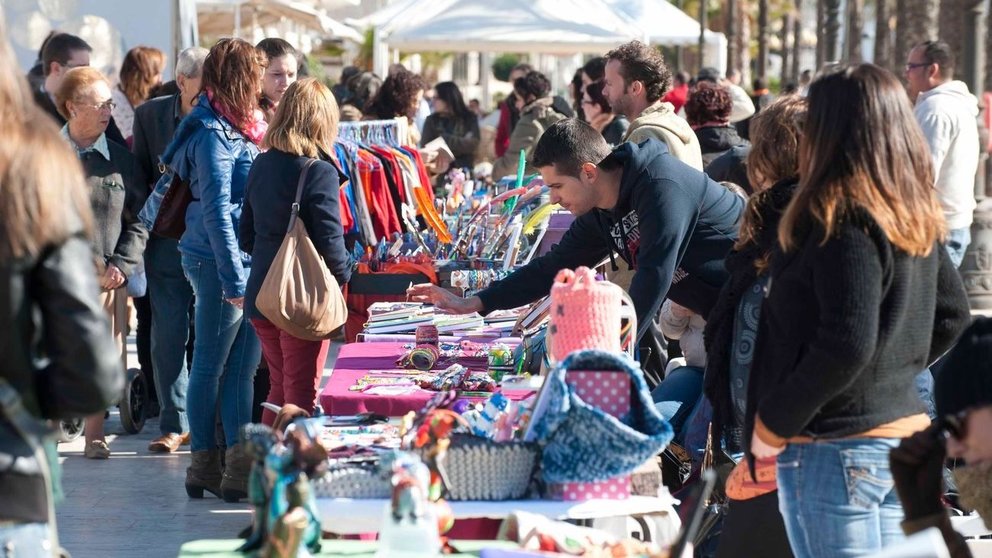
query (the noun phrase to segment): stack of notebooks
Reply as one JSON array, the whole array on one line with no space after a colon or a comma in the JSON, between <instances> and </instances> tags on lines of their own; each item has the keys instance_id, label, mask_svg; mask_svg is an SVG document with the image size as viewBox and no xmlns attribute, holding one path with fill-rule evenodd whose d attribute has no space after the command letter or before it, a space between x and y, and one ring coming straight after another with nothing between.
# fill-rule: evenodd
<instances>
[{"instance_id":1,"label":"stack of notebooks","mask_svg":"<svg viewBox=\"0 0 992 558\"><path fill-rule=\"evenodd\" d=\"M484 320L478 313L461 315L438 315L434 316L434 323L441 334L445 333L458 332L481 328L485 325Z\"/></svg>"},{"instance_id":2,"label":"stack of notebooks","mask_svg":"<svg viewBox=\"0 0 992 558\"><path fill-rule=\"evenodd\" d=\"M369 318L365 325L365 333L374 334L415 332L417 327L421 325L431 325L434 321L433 307L425 306L420 303L408 303L399 302L395 303L374 303L369 308Z\"/></svg>"}]
</instances>

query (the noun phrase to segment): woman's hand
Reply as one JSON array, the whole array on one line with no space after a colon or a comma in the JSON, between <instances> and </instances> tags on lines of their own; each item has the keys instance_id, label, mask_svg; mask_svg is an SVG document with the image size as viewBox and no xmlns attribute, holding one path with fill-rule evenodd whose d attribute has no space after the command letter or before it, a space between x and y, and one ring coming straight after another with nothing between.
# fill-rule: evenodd
<instances>
[{"instance_id":1,"label":"woman's hand","mask_svg":"<svg viewBox=\"0 0 992 558\"><path fill-rule=\"evenodd\" d=\"M757 431L753 432L750 447L751 452L757 459L766 459L778 456L785 448L785 446L776 447L766 443L760 437L757 432Z\"/></svg>"},{"instance_id":2,"label":"woman's hand","mask_svg":"<svg viewBox=\"0 0 992 558\"><path fill-rule=\"evenodd\" d=\"M225 299L228 303L238 308L239 309L243 309L244 303L244 297L238 297L236 298L229 298Z\"/></svg>"},{"instance_id":3,"label":"woman's hand","mask_svg":"<svg viewBox=\"0 0 992 558\"><path fill-rule=\"evenodd\" d=\"M104 290L112 290L120 287L126 282L126 277L120 269L113 264L108 264L104 273L100 280L101 286Z\"/></svg>"},{"instance_id":4,"label":"woman's hand","mask_svg":"<svg viewBox=\"0 0 992 558\"><path fill-rule=\"evenodd\" d=\"M426 302L432 304L439 310L455 314L467 314L475 312L480 312L483 308L481 300L476 296L468 298L460 297L440 287L429 283L413 285L407 289L407 294L411 301L420 302Z\"/></svg>"}]
</instances>

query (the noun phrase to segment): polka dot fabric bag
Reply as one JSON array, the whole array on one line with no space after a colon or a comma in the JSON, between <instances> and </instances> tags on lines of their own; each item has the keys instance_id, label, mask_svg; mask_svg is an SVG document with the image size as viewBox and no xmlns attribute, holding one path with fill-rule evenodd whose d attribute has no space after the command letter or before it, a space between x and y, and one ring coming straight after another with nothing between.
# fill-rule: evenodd
<instances>
[{"instance_id":1,"label":"polka dot fabric bag","mask_svg":"<svg viewBox=\"0 0 992 558\"><path fill-rule=\"evenodd\" d=\"M599 482L628 474L664 449L673 437L672 427L659 413L653 403L648 388L638 364L625 354L596 350L583 350L572 353L550 371L546 379L540 398L545 405L534 417L536 438L542 446L542 479L547 483ZM565 381L569 370L614 372L627 375L629 379L629 410L621 416L613 416L609 411L589 403L577 394L575 386ZM626 401L628 397L620 397L604 392L596 397L610 408L612 401ZM604 380L605 390L616 383Z\"/></svg>"}]
</instances>

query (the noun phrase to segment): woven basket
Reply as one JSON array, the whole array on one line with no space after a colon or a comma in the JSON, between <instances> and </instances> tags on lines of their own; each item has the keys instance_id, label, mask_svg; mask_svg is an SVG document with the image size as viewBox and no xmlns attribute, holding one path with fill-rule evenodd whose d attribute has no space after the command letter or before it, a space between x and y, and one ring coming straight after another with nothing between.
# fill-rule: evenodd
<instances>
[{"instance_id":1,"label":"woven basket","mask_svg":"<svg viewBox=\"0 0 992 558\"><path fill-rule=\"evenodd\" d=\"M539 459L539 450L536 444L520 442L497 443L490 440L463 434L454 434L444 462L449 484L446 498L450 500L480 500L491 501L519 499L526 496ZM423 456L424 450L417 450Z\"/></svg>"},{"instance_id":2,"label":"woven basket","mask_svg":"<svg viewBox=\"0 0 992 558\"><path fill-rule=\"evenodd\" d=\"M391 494L391 487L389 477L380 475L378 463L373 462L363 462L359 463L332 463L327 473L313 484L314 493L316 498L342 498L365 499L378 499L389 498Z\"/></svg>"}]
</instances>

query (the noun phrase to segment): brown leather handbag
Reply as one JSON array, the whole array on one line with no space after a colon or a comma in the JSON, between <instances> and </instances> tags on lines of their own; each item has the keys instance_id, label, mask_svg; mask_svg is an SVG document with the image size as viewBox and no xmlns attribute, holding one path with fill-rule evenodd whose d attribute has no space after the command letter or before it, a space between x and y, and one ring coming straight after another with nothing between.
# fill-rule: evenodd
<instances>
[{"instance_id":1,"label":"brown leather handbag","mask_svg":"<svg viewBox=\"0 0 992 558\"><path fill-rule=\"evenodd\" d=\"M179 239L183 236L186 228L185 219L187 210L193 198L189 183L181 178L178 173L172 172L171 184L163 196L151 232L166 238Z\"/></svg>"},{"instance_id":2,"label":"brown leather handbag","mask_svg":"<svg viewBox=\"0 0 992 558\"><path fill-rule=\"evenodd\" d=\"M309 159L301 173L286 235L263 281L255 303L259 312L275 326L297 338L314 341L326 339L347 321L348 313L345 298L337 281L316 249L298 215L303 190L309 170L317 159Z\"/></svg>"}]
</instances>

